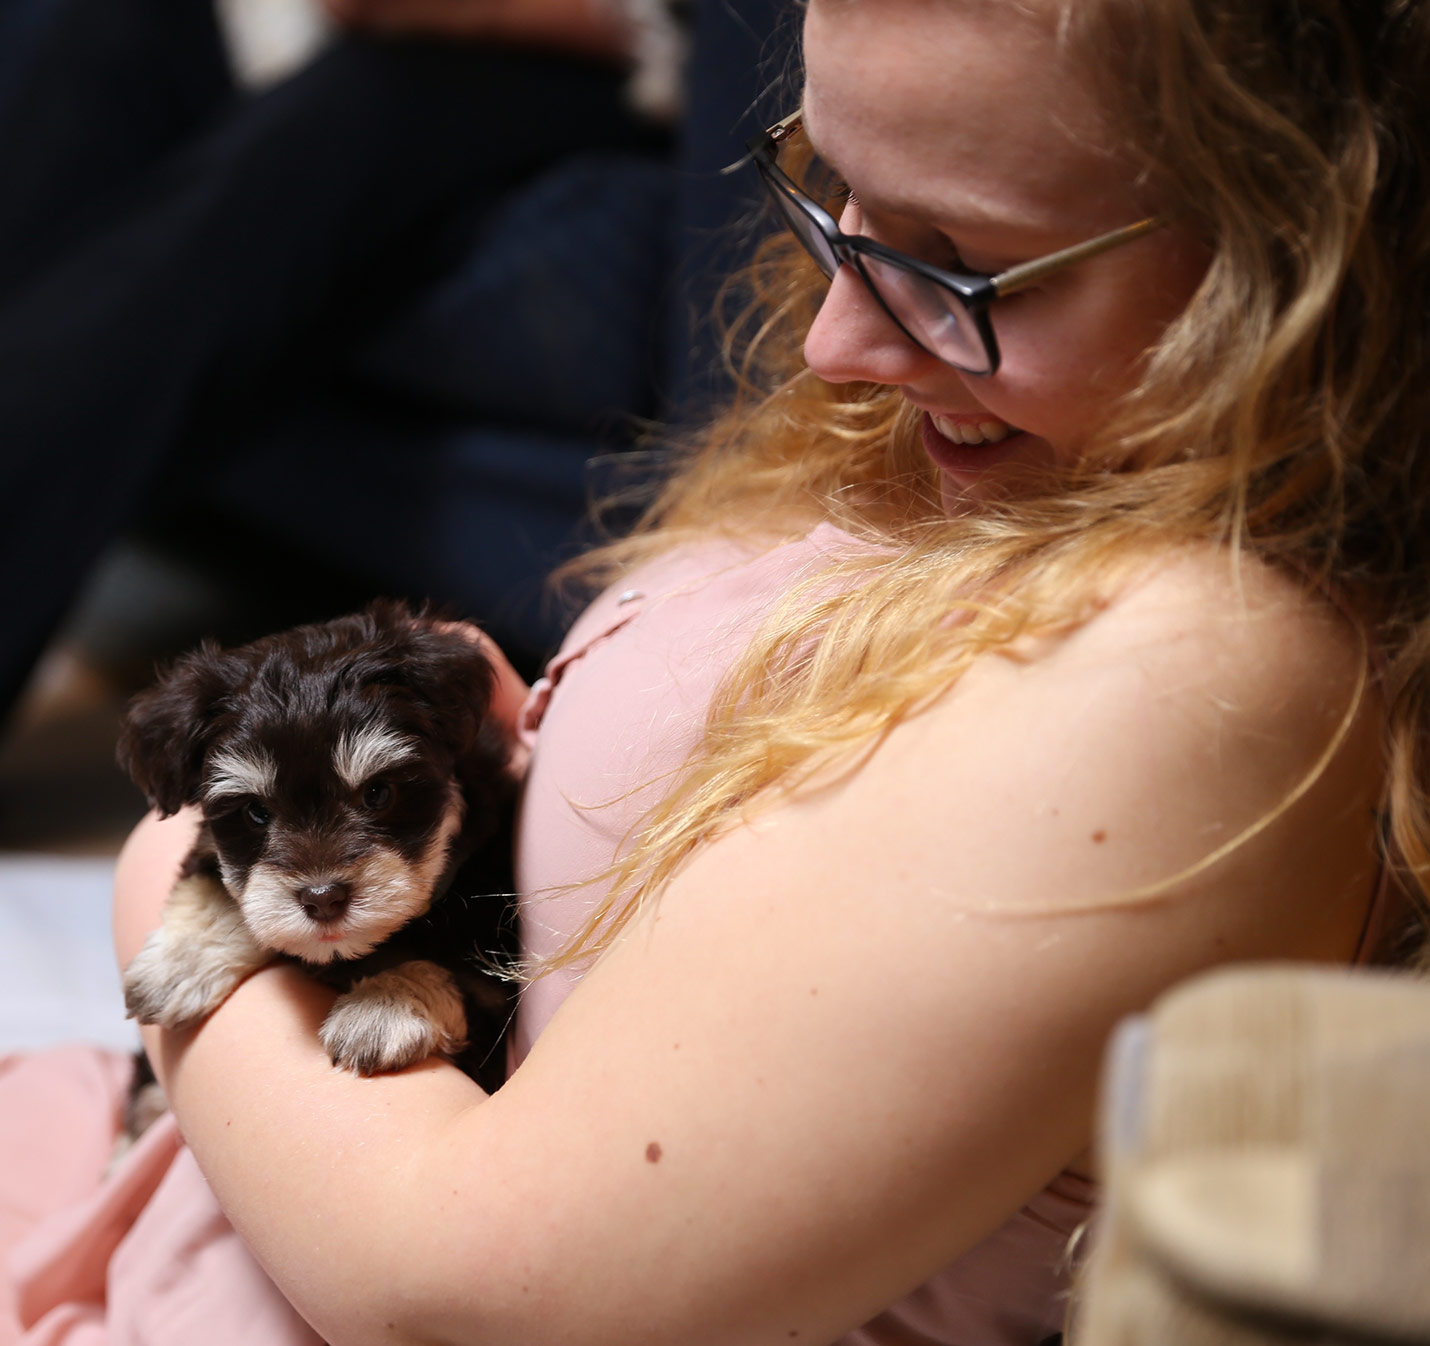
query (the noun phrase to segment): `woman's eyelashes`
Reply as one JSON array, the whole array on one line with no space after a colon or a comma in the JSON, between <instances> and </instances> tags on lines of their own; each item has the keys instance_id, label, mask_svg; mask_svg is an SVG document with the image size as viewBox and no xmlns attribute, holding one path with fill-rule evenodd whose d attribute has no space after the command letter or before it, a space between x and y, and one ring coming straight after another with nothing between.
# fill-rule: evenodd
<instances>
[{"instance_id":1,"label":"woman's eyelashes","mask_svg":"<svg viewBox=\"0 0 1430 1346\"><path fill-rule=\"evenodd\" d=\"M982 277L996 274L996 268L971 265L951 238L929 224L870 210L859 199L856 193L846 186L842 196L844 211L841 226L846 233L857 233L939 269L970 277Z\"/></svg>"}]
</instances>

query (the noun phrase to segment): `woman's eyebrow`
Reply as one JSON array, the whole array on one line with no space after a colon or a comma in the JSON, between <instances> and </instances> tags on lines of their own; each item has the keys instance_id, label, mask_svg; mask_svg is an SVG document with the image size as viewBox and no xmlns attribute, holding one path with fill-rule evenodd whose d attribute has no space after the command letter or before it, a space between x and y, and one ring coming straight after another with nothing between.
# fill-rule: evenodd
<instances>
[{"instance_id":1,"label":"woman's eyebrow","mask_svg":"<svg viewBox=\"0 0 1430 1346\"><path fill-rule=\"evenodd\" d=\"M860 191L856 193L849 184L849 178L834 157L822 149L811 133L806 122L804 132L810 148L814 155L833 175L835 179L842 183L856 196L860 203L882 213L895 214L916 214L916 210L908 208L908 203L893 201Z\"/></svg>"},{"instance_id":2,"label":"woman's eyebrow","mask_svg":"<svg viewBox=\"0 0 1430 1346\"><path fill-rule=\"evenodd\" d=\"M950 211L949 202L916 195L894 195L853 186L835 158L821 149L806 127L806 136L814 153L837 178L848 186L861 205L875 214L900 217L924 223L950 236L961 235L982 236L993 230L1000 235L1026 235L1031 239L1050 237L1054 232L1041 222L1030 219L1021 220L1011 217L1004 211L981 210L971 201L959 212Z\"/></svg>"}]
</instances>

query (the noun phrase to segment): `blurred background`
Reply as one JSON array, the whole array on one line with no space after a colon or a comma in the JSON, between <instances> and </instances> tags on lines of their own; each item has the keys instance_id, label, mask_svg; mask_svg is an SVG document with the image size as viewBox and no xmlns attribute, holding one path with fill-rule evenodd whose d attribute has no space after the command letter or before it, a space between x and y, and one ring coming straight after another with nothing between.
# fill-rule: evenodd
<instances>
[{"instance_id":1,"label":"blurred background","mask_svg":"<svg viewBox=\"0 0 1430 1346\"><path fill-rule=\"evenodd\" d=\"M0 641L0 1047L68 1036L106 1039L116 1001L107 948L107 899L113 858L145 804L113 763L122 706L163 662L208 636L227 644L354 609L379 594L433 602L486 626L530 678L553 651L573 613L545 584L551 568L593 540L589 502L654 478L660 436L699 419L723 395L716 294L760 236L757 187L738 166L747 138L793 106L792 7L769 0L530 0L522 7L477 0L0 0L0 560L7 597Z\"/></svg>"}]
</instances>

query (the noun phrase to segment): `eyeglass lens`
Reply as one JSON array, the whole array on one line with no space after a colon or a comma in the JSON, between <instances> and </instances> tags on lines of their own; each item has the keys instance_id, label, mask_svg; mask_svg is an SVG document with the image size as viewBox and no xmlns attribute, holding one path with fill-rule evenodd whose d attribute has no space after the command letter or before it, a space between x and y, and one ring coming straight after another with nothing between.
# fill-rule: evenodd
<instances>
[{"instance_id":1,"label":"eyeglass lens","mask_svg":"<svg viewBox=\"0 0 1430 1346\"><path fill-rule=\"evenodd\" d=\"M813 218L777 184L767 179L771 192L787 224L827 278L832 279L839 265L839 260L823 230Z\"/></svg>"},{"instance_id":2,"label":"eyeglass lens","mask_svg":"<svg viewBox=\"0 0 1430 1346\"><path fill-rule=\"evenodd\" d=\"M942 360L968 372L987 373L992 367L991 357L976 319L954 292L909 269L859 249L856 264L870 290L911 339ZM787 224L827 278L833 279L841 260L820 221L778 181L766 176L766 182Z\"/></svg>"},{"instance_id":3,"label":"eyeglass lens","mask_svg":"<svg viewBox=\"0 0 1430 1346\"><path fill-rule=\"evenodd\" d=\"M991 367L989 352L975 317L954 292L905 267L890 263L865 251L858 255L859 263L871 289L903 329L927 351L957 368L974 373L987 373Z\"/></svg>"}]
</instances>

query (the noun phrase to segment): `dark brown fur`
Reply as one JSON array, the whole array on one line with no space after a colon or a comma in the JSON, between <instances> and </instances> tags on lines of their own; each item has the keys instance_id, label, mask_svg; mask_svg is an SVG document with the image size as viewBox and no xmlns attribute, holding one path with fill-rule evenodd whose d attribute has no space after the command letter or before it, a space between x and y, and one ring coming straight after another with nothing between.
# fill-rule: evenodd
<instances>
[{"instance_id":1,"label":"dark brown fur","mask_svg":"<svg viewBox=\"0 0 1430 1346\"><path fill-rule=\"evenodd\" d=\"M375 854L431 873L431 886L409 918L371 949L335 955L310 942L330 925L292 913L303 931L286 950L254 929L258 944L304 961L314 973L342 990L414 959L429 960L450 972L465 1001L470 1042L458 1062L490 1089L502 1078L499 1046L507 1003L504 985L487 973L481 957L504 949L509 933L509 834L513 786L504 764L510 744L486 717L494 677L479 646L426 613L381 601L359 614L296 629L227 651L208 643L181 659L130 707L118 745L119 760L162 816L192 804L202 810L203 828L181 876L205 903L212 887L238 906L253 880L261 879L266 913L282 907L287 879L295 884L293 901L312 915L311 894L342 890ZM355 786L333 766L340 741L362 732L410 745L395 764ZM233 760L268 763L273 787L258 794L215 782ZM151 977L147 991L126 986L132 1012L142 1019L164 1022ZM444 840L440 830L457 797L463 806L460 828ZM384 1068L359 1054L342 1062L361 1071ZM351 910L367 898L355 891ZM344 929L340 913L330 927Z\"/></svg>"}]
</instances>

